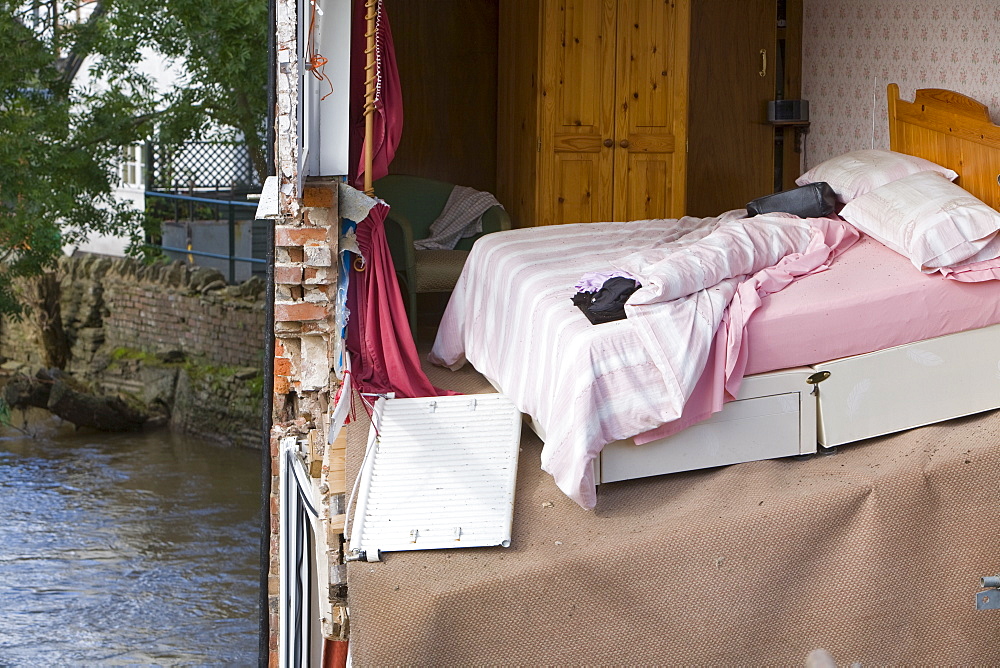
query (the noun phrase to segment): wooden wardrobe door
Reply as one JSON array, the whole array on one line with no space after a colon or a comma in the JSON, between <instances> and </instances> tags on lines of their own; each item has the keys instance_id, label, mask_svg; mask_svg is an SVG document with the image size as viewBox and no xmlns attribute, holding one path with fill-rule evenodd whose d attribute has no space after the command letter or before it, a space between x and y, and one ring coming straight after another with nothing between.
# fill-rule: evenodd
<instances>
[{"instance_id":1,"label":"wooden wardrobe door","mask_svg":"<svg viewBox=\"0 0 1000 668\"><path fill-rule=\"evenodd\" d=\"M542 69L540 155L538 179L538 225L611 220L613 211L612 190L614 116L615 0L547 0L545 4Z\"/></svg>"},{"instance_id":2,"label":"wooden wardrobe door","mask_svg":"<svg viewBox=\"0 0 1000 668\"><path fill-rule=\"evenodd\" d=\"M615 176L615 219L620 221L678 217L684 214L685 157L684 152L687 115L686 99L687 24L687 3L668 0L618 0L618 36L616 88Z\"/></svg>"},{"instance_id":3,"label":"wooden wardrobe door","mask_svg":"<svg viewBox=\"0 0 1000 668\"><path fill-rule=\"evenodd\" d=\"M775 0L693 0L692 5L690 63L690 111L688 159L687 214L699 216L716 215L731 209L744 207L750 200L774 192L774 128L766 121L766 102L774 98L777 13Z\"/></svg>"}]
</instances>

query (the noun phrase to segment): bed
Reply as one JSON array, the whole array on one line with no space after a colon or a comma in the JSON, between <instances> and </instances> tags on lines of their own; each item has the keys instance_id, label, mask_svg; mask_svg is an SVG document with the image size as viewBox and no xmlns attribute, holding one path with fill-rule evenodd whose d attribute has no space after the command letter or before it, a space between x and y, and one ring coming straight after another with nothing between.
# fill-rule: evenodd
<instances>
[{"instance_id":1,"label":"bed","mask_svg":"<svg viewBox=\"0 0 1000 668\"><path fill-rule=\"evenodd\" d=\"M492 235L476 245L443 318L431 360L453 368L469 361L500 391L509 394L545 443L542 463L563 491L586 508L596 504L594 485L641 477L795 455L1000 407L1000 282L977 275L965 282L915 270L910 260L869 235L845 240L843 228L826 228L825 254L772 291L749 292L743 301L754 302L740 326L712 300L712 290L681 314L693 321L721 317L722 325L710 342L691 336L681 326L666 340L692 347L670 352L683 362L689 357L705 372L689 381L685 396L702 396L703 386L719 379L724 366L734 379L727 404L716 398L665 409L663 399L673 395L662 370L679 362L650 359L649 328L629 310L629 320L593 326L569 303L574 279L583 271L596 271L617 254L628 254L684 225L706 224L686 219L534 228ZM1000 206L1000 128L991 123L985 106L951 91L919 90L912 104L900 99L897 85L888 86L891 151L923 158L959 175L958 185L995 210ZM974 271L1000 273L988 262L969 265ZM804 245L793 256L809 255Z\"/></svg>"}]
</instances>

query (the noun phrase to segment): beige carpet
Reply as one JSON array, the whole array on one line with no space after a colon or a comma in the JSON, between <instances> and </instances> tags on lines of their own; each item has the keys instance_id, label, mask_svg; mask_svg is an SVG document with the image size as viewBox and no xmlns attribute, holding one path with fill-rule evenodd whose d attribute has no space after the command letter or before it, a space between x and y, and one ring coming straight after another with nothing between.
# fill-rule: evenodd
<instances>
[{"instance_id":1,"label":"beige carpet","mask_svg":"<svg viewBox=\"0 0 1000 668\"><path fill-rule=\"evenodd\" d=\"M974 596L981 576L999 574L998 508L1000 504L1000 413L994 412L843 447L833 455L767 461L600 486L596 511L584 511L558 491L550 477L539 470L540 441L526 428L522 440L511 547L388 553L380 563L349 565L352 655L356 666L566 665L804 665L809 650L825 647L841 665L1000 665L1000 611L976 612ZM492 391L475 371L428 370L433 382L466 392ZM366 425L358 421L350 434L349 475L354 476L363 453Z\"/></svg>"}]
</instances>

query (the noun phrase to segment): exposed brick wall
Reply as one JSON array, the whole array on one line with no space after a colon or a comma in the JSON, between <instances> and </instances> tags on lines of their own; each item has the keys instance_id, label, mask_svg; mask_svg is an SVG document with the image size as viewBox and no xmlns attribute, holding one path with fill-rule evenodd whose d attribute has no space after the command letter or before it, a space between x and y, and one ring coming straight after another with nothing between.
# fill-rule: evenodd
<instances>
[{"instance_id":1,"label":"exposed brick wall","mask_svg":"<svg viewBox=\"0 0 1000 668\"><path fill-rule=\"evenodd\" d=\"M214 270L189 266L180 262L146 266L129 258L85 256L63 258L58 267L63 325L70 343L72 356L68 370L88 377L99 369L114 348L124 347L154 354L174 350L218 366L261 367L263 362L264 328L263 282L256 278L239 286L226 286L221 274ZM0 327L0 355L35 364L42 363L35 323L29 318L19 323L5 321Z\"/></svg>"},{"instance_id":2,"label":"exposed brick wall","mask_svg":"<svg viewBox=\"0 0 1000 668\"><path fill-rule=\"evenodd\" d=\"M300 191L299 161L298 93L302 64L297 60L299 19L295 0L277 0L276 11L277 70L276 74L275 143L281 220L275 226L275 298L274 407L270 437L272 472L270 526L270 563L268 577L269 666L279 666L280 593L279 588L279 443L286 438L307 446L311 465L323 461L317 490L321 496L321 532L317 539L318 574L322 590L332 593L319 602L323 636L343 639L347 634L346 601L334 599L333 592L342 590L347 577L339 551L338 526L342 528L345 483L342 467L333 466L331 456L339 446L326 447L329 410L338 381L331 377L332 357L339 346L334 329L334 302L337 279L336 261L340 222L336 181L307 181Z\"/></svg>"},{"instance_id":3,"label":"exposed brick wall","mask_svg":"<svg viewBox=\"0 0 1000 668\"><path fill-rule=\"evenodd\" d=\"M345 483L342 468L333 465L332 448L327 448L329 408L338 382L331 372L336 335L334 317L337 276L336 261L340 220L337 205L337 182L316 180L307 182L298 208L275 227L275 285L274 412L271 436L272 462L271 543L269 579L270 664L277 665L279 617L279 530L278 463L279 444L285 439L293 439L307 450L321 496L321 535L317 549L318 569L323 591L339 590L346 580L337 535L342 530ZM336 599L320 600L323 636L336 638L345 635L344 612L345 601Z\"/></svg>"}]
</instances>

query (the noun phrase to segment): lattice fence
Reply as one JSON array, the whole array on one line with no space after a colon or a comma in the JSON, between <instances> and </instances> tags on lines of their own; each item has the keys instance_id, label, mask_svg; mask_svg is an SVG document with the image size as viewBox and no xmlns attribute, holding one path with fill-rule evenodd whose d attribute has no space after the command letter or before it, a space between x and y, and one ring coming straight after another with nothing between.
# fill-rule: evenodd
<instances>
[{"instance_id":1,"label":"lattice fence","mask_svg":"<svg viewBox=\"0 0 1000 668\"><path fill-rule=\"evenodd\" d=\"M241 144L214 142L191 142L169 152L162 147L151 145L147 151L147 189L169 192L200 190L219 190L242 191L259 190L260 185L254 170L248 150Z\"/></svg>"}]
</instances>

